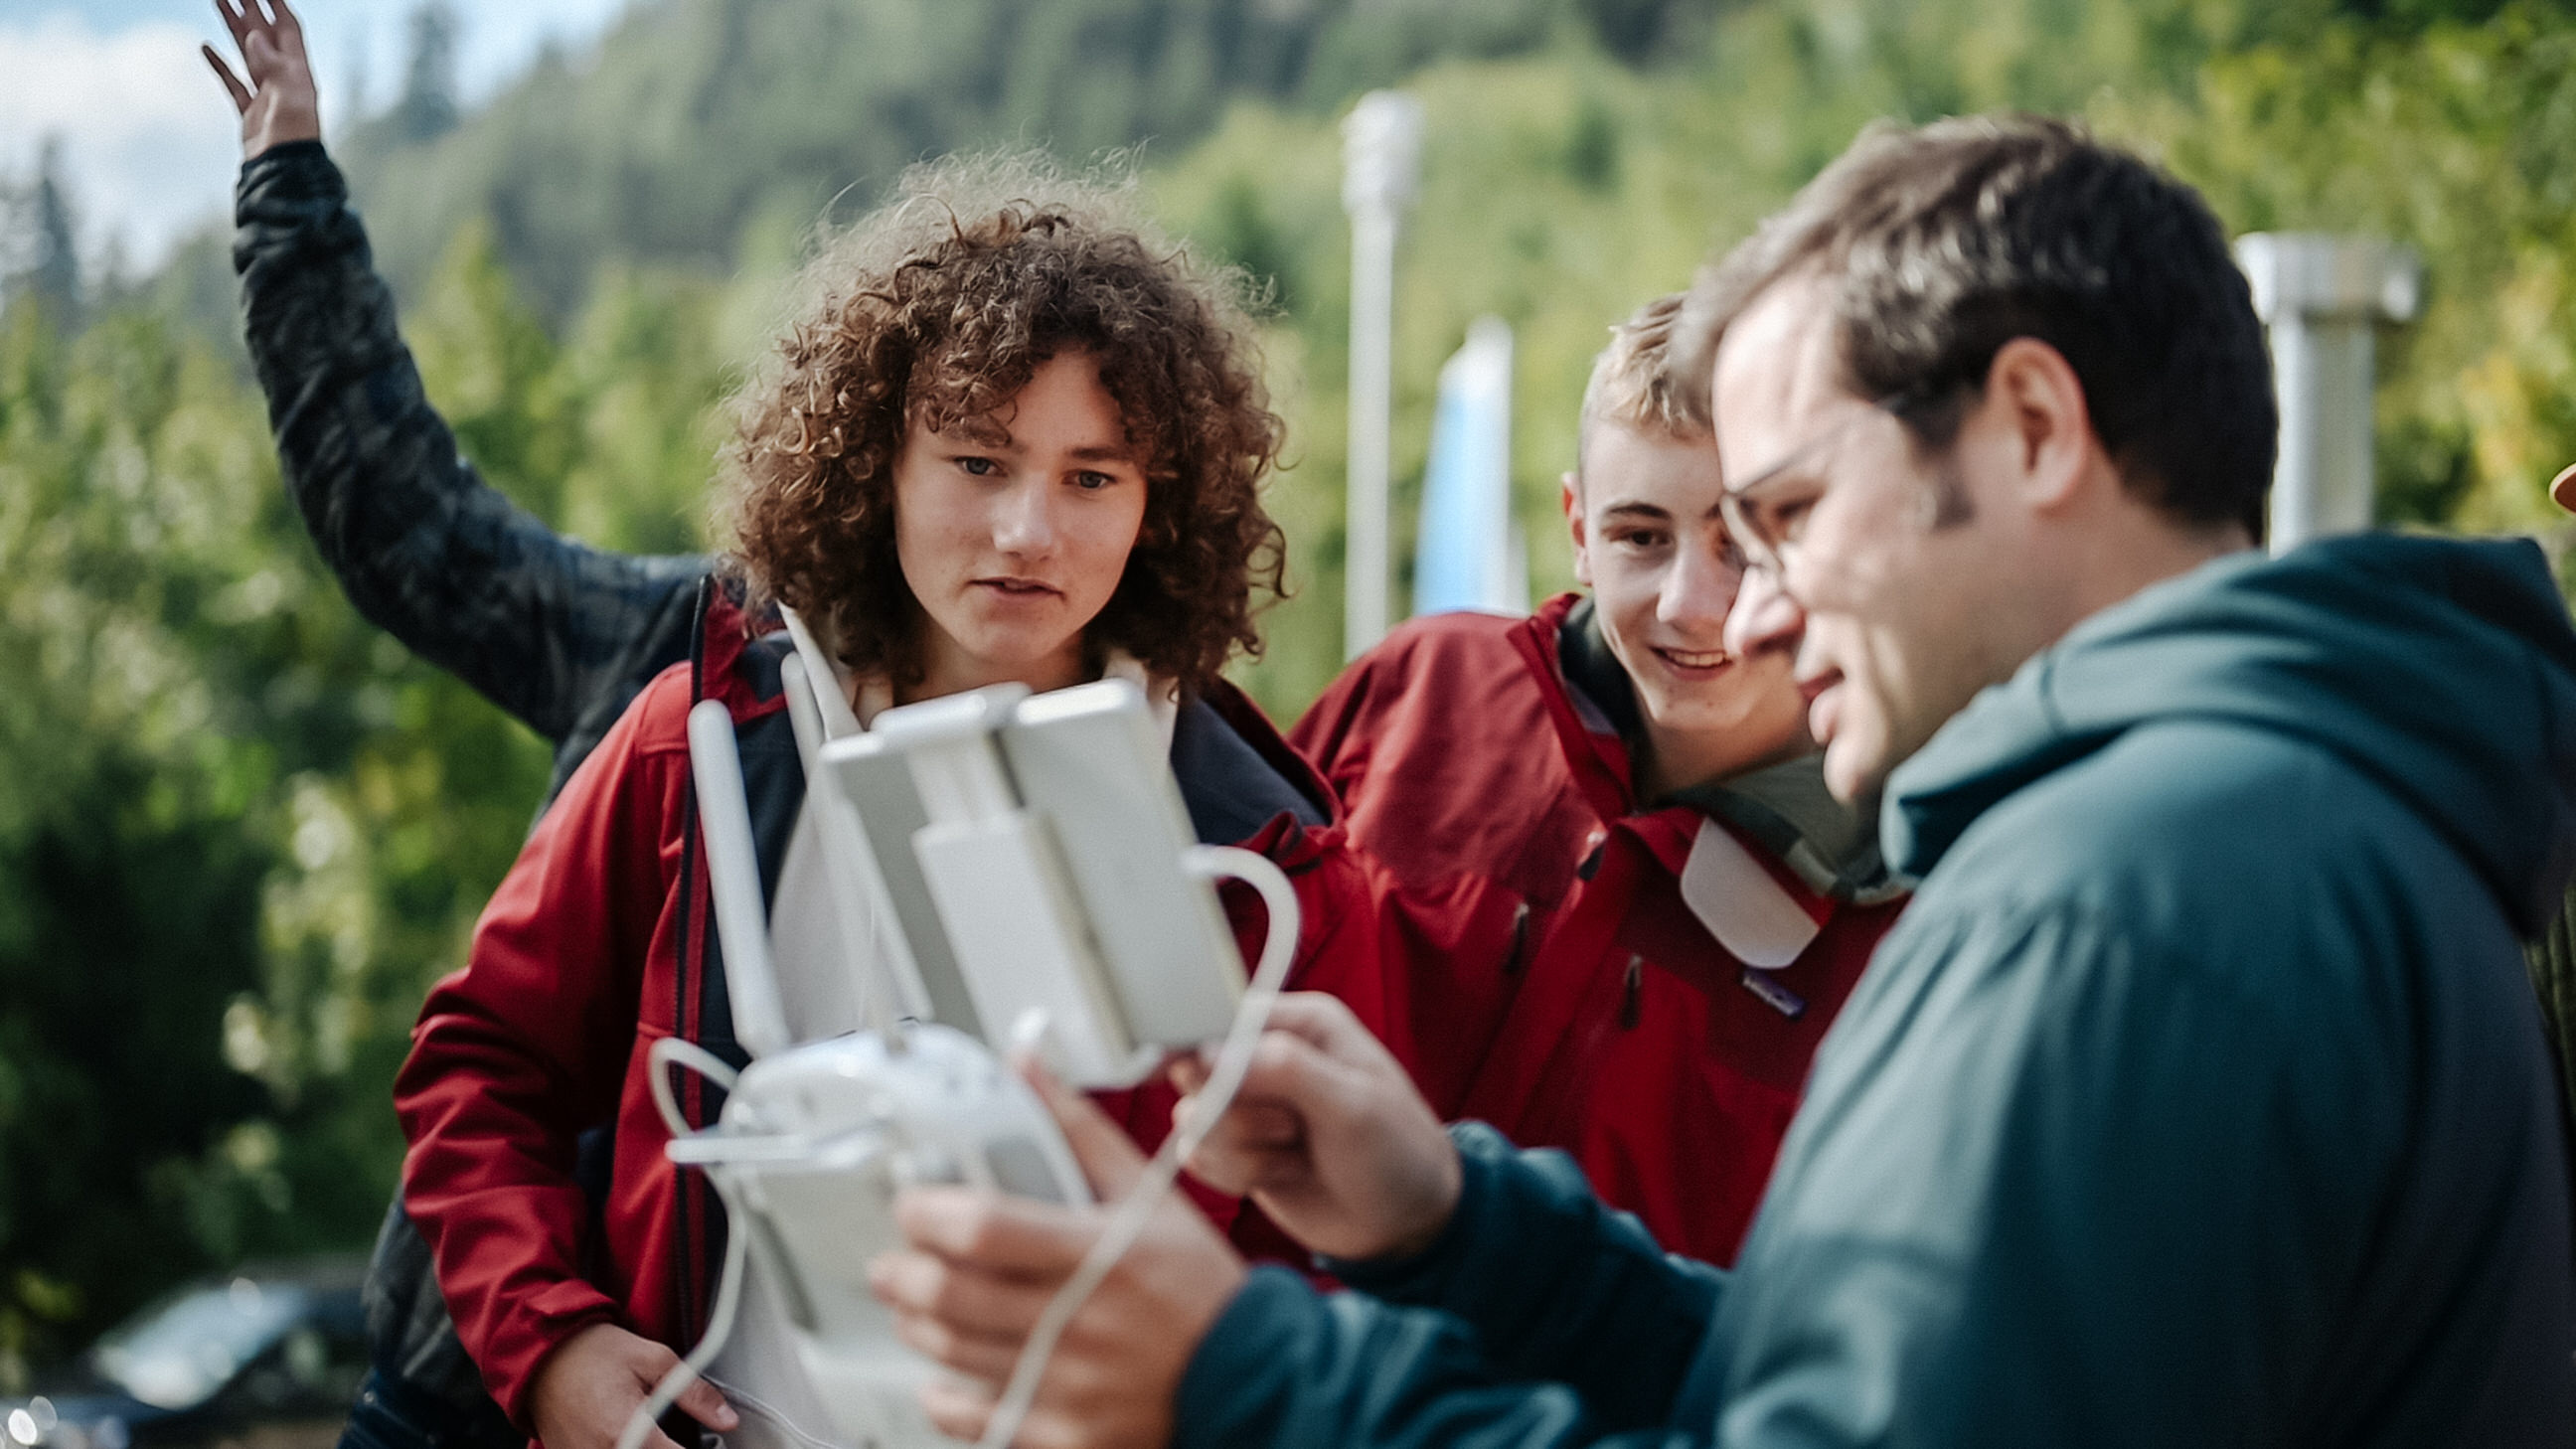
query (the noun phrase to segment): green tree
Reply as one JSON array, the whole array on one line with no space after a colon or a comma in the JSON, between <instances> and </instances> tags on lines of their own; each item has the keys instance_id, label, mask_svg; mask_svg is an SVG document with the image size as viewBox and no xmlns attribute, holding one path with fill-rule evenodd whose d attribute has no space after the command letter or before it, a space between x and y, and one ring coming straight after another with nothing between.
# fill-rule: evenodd
<instances>
[{"instance_id":1,"label":"green tree","mask_svg":"<svg viewBox=\"0 0 2576 1449\"><path fill-rule=\"evenodd\" d=\"M77 317L84 298L73 204L63 172L61 137L49 135L40 146L35 174L23 188L0 188L0 295L25 295L40 299L58 325L67 325Z\"/></svg>"},{"instance_id":2,"label":"green tree","mask_svg":"<svg viewBox=\"0 0 2576 1449\"><path fill-rule=\"evenodd\" d=\"M112 317L73 342L32 300L0 312L0 501L0 754L15 765L0 782L0 1347L0 1378L205 1256L205 1236L239 1176L228 1172L229 1133L263 1107L264 1092L225 1064L218 1026L227 998L259 982L258 890L272 859L260 816L278 752L231 693L198 625L215 602L256 574L257 551L238 548L261 511L259 454L236 412L240 399L219 371L192 364L148 318Z\"/></svg>"},{"instance_id":3,"label":"green tree","mask_svg":"<svg viewBox=\"0 0 2576 1449\"><path fill-rule=\"evenodd\" d=\"M2509 5L2482 24L2439 20L2409 28L2340 21L2295 44L2270 44L2212 61L2189 108L2173 101L2105 109L2122 129L2160 148L2238 230L2317 229L2376 232L2415 247L2425 259L2430 287L2422 318L2388 338L2379 399L2383 496L2412 521L2492 530L2557 526L2542 488L2576 451L2576 27L2559 7Z\"/></svg>"},{"instance_id":4,"label":"green tree","mask_svg":"<svg viewBox=\"0 0 2576 1449\"><path fill-rule=\"evenodd\" d=\"M138 310L115 311L70 336L30 301L0 312L0 751L19 767L0 780L0 1381L71 1348L180 1274L253 1254L364 1243L399 1167L389 1085L427 980L459 961L466 927L513 854L548 771L543 744L355 618L285 504L260 401L227 359ZM554 352L492 266L467 247L432 298L419 328L435 385L528 497L560 498L576 423L552 386Z\"/></svg>"}]
</instances>

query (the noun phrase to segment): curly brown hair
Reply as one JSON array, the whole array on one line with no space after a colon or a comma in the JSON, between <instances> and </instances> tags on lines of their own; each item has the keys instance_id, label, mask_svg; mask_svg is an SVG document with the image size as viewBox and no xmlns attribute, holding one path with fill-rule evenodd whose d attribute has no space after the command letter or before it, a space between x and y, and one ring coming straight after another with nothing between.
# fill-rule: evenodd
<instances>
[{"instance_id":1,"label":"curly brown hair","mask_svg":"<svg viewBox=\"0 0 2576 1449\"><path fill-rule=\"evenodd\" d=\"M1284 540L1258 493L1283 444L1283 424L1269 405L1253 346L1242 273L1202 263L1137 219L1132 184L1068 178L1040 159L1010 154L918 165L902 176L895 200L821 246L798 283L804 297L769 366L741 388L716 523L757 597L795 607L851 668L913 684L921 678L922 613L896 561L893 471L908 426L945 431L1006 404L1047 360L1068 349L1092 354L1148 481L1144 521L1116 592L1084 633L1093 654L1114 646L1194 692L1211 683L1236 649L1258 655L1255 606L1280 593Z\"/></svg>"}]
</instances>

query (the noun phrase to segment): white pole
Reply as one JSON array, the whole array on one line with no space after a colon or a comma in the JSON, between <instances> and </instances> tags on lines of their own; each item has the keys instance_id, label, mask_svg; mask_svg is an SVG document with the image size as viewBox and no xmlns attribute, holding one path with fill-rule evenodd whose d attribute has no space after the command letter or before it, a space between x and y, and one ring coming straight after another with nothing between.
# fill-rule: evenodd
<instances>
[{"instance_id":1,"label":"white pole","mask_svg":"<svg viewBox=\"0 0 2576 1449\"><path fill-rule=\"evenodd\" d=\"M1414 196L1422 122L1419 102L1401 92L1377 91L1364 96L1344 123L1346 169L1343 200L1352 222L1353 258L1349 379L1345 580L1345 654L1354 657L1382 639L1388 626L1388 487L1391 423L1391 347L1394 251L1401 215Z\"/></svg>"},{"instance_id":2,"label":"white pole","mask_svg":"<svg viewBox=\"0 0 2576 1449\"><path fill-rule=\"evenodd\" d=\"M2413 318L2420 295L2421 264L2412 252L2376 238L2306 233L2280 233L2243 236L2235 249L2251 286L2255 308L2269 330L2281 424L2280 450L2270 509L2270 549L2279 554L2312 537L2368 529L2373 520L2373 405L2375 326Z\"/></svg>"}]
</instances>

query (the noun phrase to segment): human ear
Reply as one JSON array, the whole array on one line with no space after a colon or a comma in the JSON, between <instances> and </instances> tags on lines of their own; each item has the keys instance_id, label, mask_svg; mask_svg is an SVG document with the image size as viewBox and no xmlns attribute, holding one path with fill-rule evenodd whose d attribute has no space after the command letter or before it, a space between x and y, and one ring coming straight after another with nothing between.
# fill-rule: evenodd
<instances>
[{"instance_id":1,"label":"human ear","mask_svg":"<svg viewBox=\"0 0 2576 1449\"><path fill-rule=\"evenodd\" d=\"M2014 484L2034 510L2056 511L2074 498L2093 471L2086 464L2100 452L2081 380L2061 351L2038 339L2020 336L2004 343L1990 366L1985 393L1977 411L1998 436L1992 439L2006 450Z\"/></svg>"},{"instance_id":2,"label":"human ear","mask_svg":"<svg viewBox=\"0 0 2576 1449\"><path fill-rule=\"evenodd\" d=\"M1573 570L1576 581L1584 587L1593 587L1588 558L1588 537L1583 514L1580 482L1577 473L1569 471L1560 476L1560 506L1566 521L1573 551Z\"/></svg>"}]
</instances>

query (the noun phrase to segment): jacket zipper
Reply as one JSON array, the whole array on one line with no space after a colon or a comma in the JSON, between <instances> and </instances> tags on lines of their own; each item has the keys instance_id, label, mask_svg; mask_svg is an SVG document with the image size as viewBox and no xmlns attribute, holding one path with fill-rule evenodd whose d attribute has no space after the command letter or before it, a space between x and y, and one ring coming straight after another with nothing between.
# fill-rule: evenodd
<instances>
[{"instance_id":1,"label":"jacket zipper","mask_svg":"<svg viewBox=\"0 0 2576 1449\"><path fill-rule=\"evenodd\" d=\"M703 944L698 938L696 913L692 911L697 873L698 806L693 773L684 794L681 911L675 942L678 957L675 975L674 1032L685 1040L693 1040L689 1011L689 985L705 968ZM680 1324L694 1337L701 1322L699 1283L706 1263L711 1260L710 1245L700 1240L708 1232L697 1174L680 1173L674 1202L678 1251L672 1255L675 1299ZM707 613L712 604L712 574L699 582L690 651L692 705L705 699L704 652ZM684 1088L684 1115L692 1126L702 1126L701 1081L692 1073Z\"/></svg>"},{"instance_id":2,"label":"jacket zipper","mask_svg":"<svg viewBox=\"0 0 2576 1449\"><path fill-rule=\"evenodd\" d=\"M1502 973L1505 977L1517 976L1526 966L1525 953L1529 943L1529 927L1532 910L1527 901L1516 904L1508 950L1503 962Z\"/></svg>"}]
</instances>

